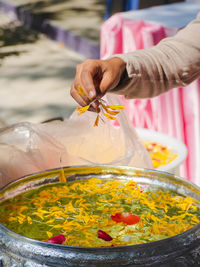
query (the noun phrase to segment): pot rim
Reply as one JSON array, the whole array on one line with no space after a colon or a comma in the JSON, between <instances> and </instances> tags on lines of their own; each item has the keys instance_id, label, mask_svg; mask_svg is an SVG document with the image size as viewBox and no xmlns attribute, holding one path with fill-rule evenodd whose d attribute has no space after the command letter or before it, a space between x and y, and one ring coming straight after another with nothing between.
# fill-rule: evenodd
<instances>
[{"instance_id":1,"label":"pot rim","mask_svg":"<svg viewBox=\"0 0 200 267\"><path fill-rule=\"evenodd\" d=\"M142 168L130 166L117 165L108 165L101 164L97 165L84 165L64 166L60 167L44 170L37 172L32 173L27 175L22 176L18 178L13 181L11 181L5 185L1 187L0 188L0 192L6 188L7 187L17 182L17 183L21 180L23 179L33 177L31 176L41 175L44 173L55 171L55 172L60 170L63 169L63 170L73 168L78 168L76 169L83 168L103 168L110 169L108 168L115 169L122 169L127 168L125 169L132 170L146 172L150 174L156 173L157 174L161 174L169 176L171 176L176 179L182 182L186 183L194 188L200 192L200 186L197 185L191 181L170 172L168 172L164 170L156 169Z\"/></svg>"}]
</instances>

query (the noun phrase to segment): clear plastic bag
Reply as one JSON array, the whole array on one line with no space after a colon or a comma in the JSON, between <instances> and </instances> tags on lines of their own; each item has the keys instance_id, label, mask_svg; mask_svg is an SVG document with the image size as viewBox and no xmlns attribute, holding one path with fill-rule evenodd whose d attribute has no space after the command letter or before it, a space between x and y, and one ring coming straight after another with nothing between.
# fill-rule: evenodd
<instances>
[{"instance_id":1,"label":"clear plastic bag","mask_svg":"<svg viewBox=\"0 0 200 267\"><path fill-rule=\"evenodd\" d=\"M59 167L60 161L61 154L64 160L67 155L65 150L63 146L49 135L44 132L40 129L39 125L36 125L26 122L13 125L0 130L0 187L16 179L25 175L30 174L51 168Z\"/></svg>"},{"instance_id":2,"label":"clear plastic bag","mask_svg":"<svg viewBox=\"0 0 200 267\"><path fill-rule=\"evenodd\" d=\"M0 186L1 186L22 176L49 169L58 168L62 166L83 165L97 165L101 164L110 165L123 165L147 168L152 168L152 162L146 150L142 144L134 128L129 122L125 112L122 110L118 116L120 127L115 126L106 118L101 119L98 127L93 126L97 114L93 112L87 112L79 116L76 110L69 119L63 122L57 121L44 124L32 124L27 122L16 124L0 130ZM121 104L119 96L107 96L109 104Z\"/></svg>"}]
</instances>

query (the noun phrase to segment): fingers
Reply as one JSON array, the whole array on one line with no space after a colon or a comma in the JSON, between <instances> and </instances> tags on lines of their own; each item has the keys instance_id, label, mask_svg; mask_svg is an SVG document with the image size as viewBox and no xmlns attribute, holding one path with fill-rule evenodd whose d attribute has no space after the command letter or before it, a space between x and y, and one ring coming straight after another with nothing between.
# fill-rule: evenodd
<instances>
[{"instance_id":1,"label":"fingers","mask_svg":"<svg viewBox=\"0 0 200 267\"><path fill-rule=\"evenodd\" d=\"M84 106L88 105L89 100L88 99L88 98L83 95L80 95L77 91L78 86L76 86L75 87L74 82L71 87L70 95L71 93L71 95L74 99L80 106Z\"/></svg>"},{"instance_id":2,"label":"fingers","mask_svg":"<svg viewBox=\"0 0 200 267\"><path fill-rule=\"evenodd\" d=\"M118 84L122 74L125 68L125 62L118 58L112 58L107 60L86 60L81 64L77 66L74 82L71 88L71 94L74 99L82 106L88 105L96 99L100 99L106 92L114 88ZM81 93L78 87L81 87L83 91Z\"/></svg>"},{"instance_id":3,"label":"fingers","mask_svg":"<svg viewBox=\"0 0 200 267\"><path fill-rule=\"evenodd\" d=\"M119 58L112 58L105 61L105 71L99 86L100 87L100 91L105 93L106 92L111 90L117 86L125 69L126 63Z\"/></svg>"},{"instance_id":4,"label":"fingers","mask_svg":"<svg viewBox=\"0 0 200 267\"><path fill-rule=\"evenodd\" d=\"M119 80L118 76L115 77L114 73L110 72L112 71L107 71L103 76L103 77L100 83L100 91L105 93L105 92L110 90L114 88L117 85Z\"/></svg>"},{"instance_id":5,"label":"fingers","mask_svg":"<svg viewBox=\"0 0 200 267\"><path fill-rule=\"evenodd\" d=\"M75 78L70 91L71 95L77 102L79 105L84 106L90 104L96 97L97 96L97 92L95 87L94 82L95 77L98 72L98 65L97 60L87 60L81 64L77 66ZM84 93L80 93L80 86Z\"/></svg>"},{"instance_id":6,"label":"fingers","mask_svg":"<svg viewBox=\"0 0 200 267\"><path fill-rule=\"evenodd\" d=\"M95 71L93 66L89 67L91 68L81 70L80 77L80 85L84 91L90 101L93 101L96 97L96 90L94 82L96 68L95 67Z\"/></svg>"},{"instance_id":7,"label":"fingers","mask_svg":"<svg viewBox=\"0 0 200 267\"><path fill-rule=\"evenodd\" d=\"M73 84L71 88L71 96L82 106L88 105L96 99L100 99L106 92L112 89L117 86L124 71L126 64L122 59L115 57L107 60L87 60L77 66L76 73ZM83 91L82 94L79 89L80 85Z\"/></svg>"}]
</instances>

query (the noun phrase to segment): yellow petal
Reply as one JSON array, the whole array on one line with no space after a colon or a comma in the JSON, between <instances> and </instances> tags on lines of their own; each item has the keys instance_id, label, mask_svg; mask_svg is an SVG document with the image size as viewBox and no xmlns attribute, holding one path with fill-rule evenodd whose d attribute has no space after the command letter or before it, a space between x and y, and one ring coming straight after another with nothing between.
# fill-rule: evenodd
<instances>
[{"instance_id":1,"label":"yellow petal","mask_svg":"<svg viewBox=\"0 0 200 267\"><path fill-rule=\"evenodd\" d=\"M109 108L113 110L120 110L125 109L125 106L123 105L108 105L107 108Z\"/></svg>"},{"instance_id":2,"label":"yellow petal","mask_svg":"<svg viewBox=\"0 0 200 267\"><path fill-rule=\"evenodd\" d=\"M16 221L18 219L15 217L10 217L9 216L8 221Z\"/></svg>"},{"instance_id":3,"label":"yellow petal","mask_svg":"<svg viewBox=\"0 0 200 267\"><path fill-rule=\"evenodd\" d=\"M47 231L46 232L47 235L50 239L53 235L51 232Z\"/></svg>"},{"instance_id":4,"label":"yellow petal","mask_svg":"<svg viewBox=\"0 0 200 267\"><path fill-rule=\"evenodd\" d=\"M76 107L76 110L81 111L87 111L90 105L86 105L88 106L80 107Z\"/></svg>"},{"instance_id":5,"label":"yellow petal","mask_svg":"<svg viewBox=\"0 0 200 267\"><path fill-rule=\"evenodd\" d=\"M59 176L59 182L66 182L66 178L63 168L61 168Z\"/></svg>"},{"instance_id":6,"label":"yellow petal","mask_svg":"<svg viewBox=\"0 0 200 267\"><path fill-rule=\"evenodd\" d=\"M46 221L46 224L50 224L54 222L54 219L49 219L51 220Z\"/></svg>"},{"instance_id":7,"label":"yellow petal","mask_svg":"<svg viewBox=\"0 0 200 267\"><path fill-rule=\"evenodd\" d=\"M27 216L27 220L29 224L32 224L32 220L30 216Z\"/></svg>"},{"instance_id":8,"label":"yellow petal","mask_svg":"<svg viewBox=\"0 0 200 267\"><path fill-rule=\"evenodd\" d=\"M77 92L78 94L86 96L86 95L81 86L79 84Z\"/></svg>"},{"instance_id":9,"label":"yellow petal","mask_svg":"<svg viewBox=\"0 0 200 267\"><path fill-rule=\"evenodd\" d=\"M104 116L108 118L109 119L116 120L116 118L110 115L103 112Z\"/></svg>"},{"instance_id":10,"label":"yellow petal","mask_svg":"<svg viewBox=\"0 0 200 267\"><path fill-rule=\"evenodd\" d=\"M109 106L107 106L102 103L100 103L100 104L108 114L112 115L116 115L121 111L117 111L109 110L108 107Z\"/></svg>"},{"instance_id":11,"label":"yellow petal","mask_svg":"<svg viewBox=\"0 0 200 267\"><path fill-rule=\"evenodd\" d=\"M94 126L98 126L99 120L99 114L98 114L95 121L93 126L96 127Z\"/></svg>"},{"instance_id":12,"label":"yellow petal","mask_svg":"<svg viewBox=\"0 0 200 267\"><path fill-rule=\"evenodd\" d=\"M90 105L86 105L88 106L80 107L76 107L76 110L79 111L78 115L80 115L87 111L89 109Z\"/></svg>"}]
</instances>

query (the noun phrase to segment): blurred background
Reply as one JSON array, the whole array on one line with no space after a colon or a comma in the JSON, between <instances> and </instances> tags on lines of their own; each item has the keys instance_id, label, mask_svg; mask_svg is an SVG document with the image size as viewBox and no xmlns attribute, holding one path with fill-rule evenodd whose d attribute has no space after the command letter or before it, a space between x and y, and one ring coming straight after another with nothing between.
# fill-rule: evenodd
<instances>
[{"instance_id":1,"label":"blurred background","mask_svg":"<svg viewBox=\"0 0 200 267\"><path fill-rule=\"evenodd\" d=\"M0 0L0 117L1 125L10 124L22 121L39 122L56 117L68 117L73 111L76 105L69 94L70 87L75 73L75 66L87 58L98 58L100 53L100 29L102 24L112 15L118 12L134 9L142 9L156 5L160 5L183 1L149 0L134 1L114 0L113 1L107 0Z\"/></svg>"}]
</instances>

